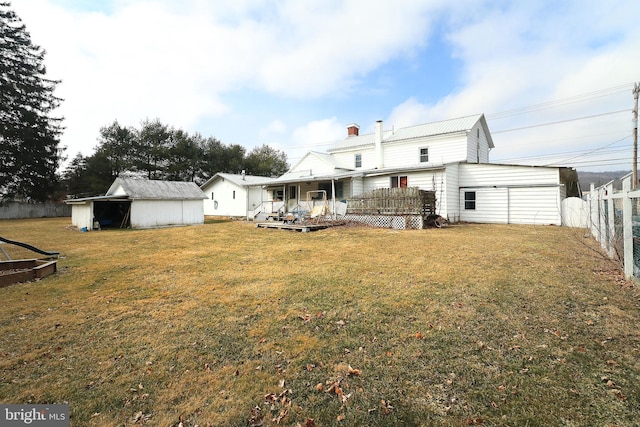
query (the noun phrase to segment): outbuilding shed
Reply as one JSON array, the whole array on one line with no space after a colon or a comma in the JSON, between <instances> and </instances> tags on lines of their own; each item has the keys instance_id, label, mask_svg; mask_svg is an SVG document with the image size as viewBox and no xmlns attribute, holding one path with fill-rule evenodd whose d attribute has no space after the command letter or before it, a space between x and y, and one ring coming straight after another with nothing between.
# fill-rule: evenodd
<instances>
[{"instance_id":1,"label":"outbuilding shed","mask_svg":"<svg viewBox=\"0 0 640 427\"><path fill-rule=\"evenodd\" d=\"M194 182L162 181L130 178L117 178L104 196L65 200L72 206L72 224L80 229L90 230L98 228L149 228L163 226L197 224L204 224L204 213L203 200L207 197Z\"/></svg>"}]
</instances>

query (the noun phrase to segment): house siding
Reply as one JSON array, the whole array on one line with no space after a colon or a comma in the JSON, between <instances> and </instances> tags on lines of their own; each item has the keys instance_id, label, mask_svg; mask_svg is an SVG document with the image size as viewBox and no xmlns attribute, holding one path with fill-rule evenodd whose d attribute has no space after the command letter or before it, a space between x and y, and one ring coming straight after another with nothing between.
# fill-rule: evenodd
<instances>
[{"instance_id":1,"label":"house siding","mask_svg":"<svg viewBox=\"0 0 640 427\"><path fill-rule=\"evenodd\" d=\"M561 207L560 192L558 187L539 187L537 188L513 188L509 189L509 223L516 224L561 225Z\"/></svg>"},{"instance_id":2,"label":"house siding","mask_svg":"<svg viewBox=\"0 0 640 427\"><path fill-rule=\"evenodd\" d=\"M460 179L459 183L460 187L473 186L478 187L490 185L491 186L514 186L523 185L527 186L538 185L547 185L549 184L560 185L558 168L552 168L525 166L499 165L487 164L460 164Z\"/></svg>"},{"instance_id":3,"label":"house siding","mask_svg":"<svg viewBox=\"0 0 640 427\"><path fill-rule=\"evenodd\" d=\"M350 192L347 194L351 197L364 193L364 182L363 178L359 177L357 177L352 179L350 187Z\"/></svg>"},{"instance_id":4,"label":"house siding","mask_svg":"<svg viewBox=\"0 0 640 427\"><path fill-rule=\"evenodd\" d=\"M460 203L461 209L460 220L467 222L490 223L509 223L508 213L509 203L508 196L508 188L466 188L459 191ZM465 192L475 192L475 209L465 209Z\"/></svg>"},{"instance_id":5,"label":"house siding","mask_svg":"<svg viewBox=\"0 0 640 427\"><path fill-rule=\"evenodd\" d=\"M564 193L559 181L559 172L557 168L479 164L481 165L461 164L460 169L459 185L460 221L496 223L531 224L561 224L560 203ZM465 191L476 191L476 210L469 210L464 208L464 195Z\"/></svg>"},{"instance_id":6,"label":"house siding","mask_svg":"<svg viewBox=\"0 0 640 427\"><path fill-rule=\"evenodd\" d=\"M82 204L76 204L72 205L72 224L79 229L86 228L87 230L91 230L93 225L93 220L92 216L93 208L93 202L90 201Z\"/></svg>"},{"instance_id":7,"label":"house siding","mask_svg":"<svg viewBox=\"0 0 640 427\"><path fill-rule=\"evenodd\" d=\"M134 200L131 204L131 228L146 228L169 225L188 224L200 224L204 222L203 200Z\"/></svg>"},{"instance_id":8,"label":"house siding","mask_svg":"<svg viewBox=\"0 0 640 427\"><path fill-rule=\"evenodd\" d=\"M469 132L467 135L468 142L467 147L467 156L466 161L470 163L489 163L489 146L486 134L483 127L479 121Z\"/></svg>"},{"instance_id":9,"label":"house siding","mask_svg":"<svg viewBox=\"0 0 640 427\"><path fill-rule=\"evenodd\" d=\"M355 148L347 151L337 152L332 155L335 160L346 168L357 170L361 170L372 169L376 167L376 160L374 148L372 147L367 147ZM361 154L362 166L358 168L355 167L355 154Z\"/></svg>"},{"instance_id":10,"label":"house siding","mask_svg":"<svg viewBox=\"0 0 640 427\"><path fill-rule=\"evenodd\" d=\"M308 175L326 175L330 174L334 172L334 168L327 164L319 161L315 155L311 154L308 155L299 162L291 172L302 172L309 171ZM351 163L347 163L347 165L353 165L353 159Z\"/></svg>"},{"instance_id":11,"label":"house siding","mask_svg":"<svg viewBox=\"0 0 640 427\"><path fill-rule=\"evenodd\" d=\"M202 190L208 198L204 200L204 214L210 216L231 216L244 217L247 213L247 198L248 194L246 188L237 185L227 179L219 178ZM235 190L235 199L232 197ZM212 192L214 198L212 200Z\"/></svg>"},{"instance_id":12,"label":"house siding","mask_svg":"<svg viewBox=\"0 0 640 427\"><path fill-rule=\"evenodd\" d=\"M458 162L453 164L447 165L445 176L445 185L444 192L446 196L441 198L442 200L437 200L437 203L440 203L440 215L452 222L456 222L460 220L460 201L458 196L459 166Z\"/></svg>"},{"instance_id":13,"label":"house siding","mask_svg":"<svg viewBox=\"0 0 640 427\"><path fill-rule=\"evenodd\" d=\"M384 168L396 168L421 165L428 167L441 165L447 163L462 161L466 160L467 156L466 147L467 143L466 134L456 134L436 137L417 138L404 142L399 142L383 143L384 157ZM420 162L420 148L429 148L429 162Z\"/></svg>"}]
</instances>

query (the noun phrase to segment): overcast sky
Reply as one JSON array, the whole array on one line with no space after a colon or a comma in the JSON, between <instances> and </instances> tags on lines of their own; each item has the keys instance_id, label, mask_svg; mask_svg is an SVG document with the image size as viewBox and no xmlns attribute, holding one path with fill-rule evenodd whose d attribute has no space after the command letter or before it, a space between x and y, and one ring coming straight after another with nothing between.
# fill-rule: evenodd
<instances>
[{"instance_id":1,"label":"overcast sky","mask_svg":"<svg viewBox=\"0 0 640 427\"><path fill-rule=\"evenodd\" d=\"M165 124L250 149L265 144L284 151L292 165L308 150L323 151L346 136L346 125L359 123L362 134L372 132L376 119L384 120L384 129L484 113L495 142L490 161L508 163L559 164L585 170L631 170L633 84L640 81L640 0L523 1L379 0L12 0L12 5L36 43L45 49L48 77L62 80L55 94L65 99L58 113L65 117L66 130L61 139L69 157L93 154L100 128L117 120L122 125L138 127L143 120L157 118Z\"/></svg>"}]
</instances>

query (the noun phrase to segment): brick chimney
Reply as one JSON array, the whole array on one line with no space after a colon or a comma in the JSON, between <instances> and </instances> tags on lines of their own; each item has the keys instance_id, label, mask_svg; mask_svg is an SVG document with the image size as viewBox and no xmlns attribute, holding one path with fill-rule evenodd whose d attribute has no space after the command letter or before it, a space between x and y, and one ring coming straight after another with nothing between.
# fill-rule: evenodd
<instances>
[{"instance_id":1,"label":"brick chimney","mask_svg":"<svg viewBox=\"0 0 640 427\"><path fill-rule=\"evenodd\" d=\"M349 137L354 136L358 136L359 134L359 126L356 124L354 123L347 126L348 136Z\"/></svg>"}]
</instances>

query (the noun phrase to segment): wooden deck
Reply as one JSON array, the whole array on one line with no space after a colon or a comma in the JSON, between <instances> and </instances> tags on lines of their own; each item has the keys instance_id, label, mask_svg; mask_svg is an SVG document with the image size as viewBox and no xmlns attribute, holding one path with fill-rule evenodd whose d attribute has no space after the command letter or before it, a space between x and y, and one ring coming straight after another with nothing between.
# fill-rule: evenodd
<instances>
[{"instance_id":1,"label":"wooden deck","mask_svg":"<svg viewBox=\"0 0 640 427\"><path fill-rule=\"evenodd\" d=\"M263 222L256 224L256 228L269 228L289 230L297 231L302 232L308 232L315 231L332 227L337 226L344 225L345 221L328 221L316 223L304 223L306 224L293 223L293 224L280 221L270 221L268 222Z\"/></svg>"}]
</instances>

